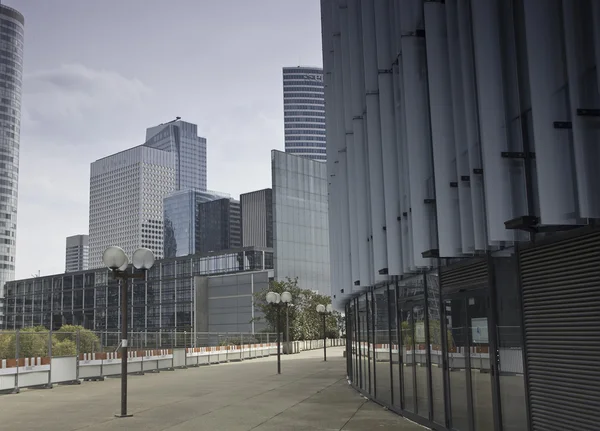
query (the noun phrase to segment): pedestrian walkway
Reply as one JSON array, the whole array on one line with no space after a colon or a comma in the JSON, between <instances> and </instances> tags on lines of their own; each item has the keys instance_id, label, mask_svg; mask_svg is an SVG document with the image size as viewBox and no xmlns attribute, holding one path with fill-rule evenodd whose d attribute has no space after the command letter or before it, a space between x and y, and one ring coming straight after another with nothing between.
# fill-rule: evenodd
<instances>
[{"instance_id":1,"label":"pedestrian walkway","mask_svg":"<svg viewBox=\"0 0 600 431\"><path fill-rule=\"evenodd\" d=\"M53 389L24 390L20 394L0 396L0 428L8 430L72 431L77 430L93 431L123 429L132 430L209 431L262 431L339 430L368 431L372 430L417 431L423 428L404 419L365 399L347 384L345 369L346 361L342 356L343 348L329 348L327 362L322 361L322 351L310 351L282 357L282 375L276 375L276 356L254 360L129 377L129 411L134 417L122 419L113 417L120 410L120 378L110 378L103 382L87 382L72 386L58 386Z\"/></svg>"}]
</instances>

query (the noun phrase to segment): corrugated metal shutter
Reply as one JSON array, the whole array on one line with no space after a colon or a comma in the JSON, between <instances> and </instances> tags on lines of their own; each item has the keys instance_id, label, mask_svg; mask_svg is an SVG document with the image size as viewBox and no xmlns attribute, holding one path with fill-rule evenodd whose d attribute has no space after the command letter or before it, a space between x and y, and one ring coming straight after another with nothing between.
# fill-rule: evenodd
<instances>
[{"instance_id":1,"label":"corrugated metal shutter","mask_svg":"<svg viewBox=\"0 0 600 431\"><path fill-rule=\"evenodd\" d=\"M440 268L440 280L443 291L451 290L484 288L488 286L488 263L487 259L474 259L446 267Z\"/></svg>"},{"instance_id":2,"label":"corrugated metal shutter","mask_svg":"<svg viewBox=\"0 0 600 431\"><path fill-rule=\"evenodd\" d=\"M533 431L600 430L600 231L522 250L519 254L523 295L523 309L529 405Z\"/></svg>"}]
</instances>

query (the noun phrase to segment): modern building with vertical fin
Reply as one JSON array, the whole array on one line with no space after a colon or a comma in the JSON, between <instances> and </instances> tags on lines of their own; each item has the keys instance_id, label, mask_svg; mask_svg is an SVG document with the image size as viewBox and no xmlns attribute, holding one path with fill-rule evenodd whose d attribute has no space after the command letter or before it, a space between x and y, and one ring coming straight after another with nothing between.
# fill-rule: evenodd
<instances>
[{"instance_id":1,"label":"modern building with vertical fin","mask_svg":"<svg viewBox=\"0 0 600 431\"><path fill-rule=\"evenodd\" d=\"M283 67L283 91L285 142L285 152L318 161L326 161L325 110L323 76L323 68L299 66L297 67Z\"/></svg>"},{"instance_id":2,"label":"modern building with vertical fin","mask_svg":"<svg viewBox=\"0 0 600 431\"><path fill-rule=\"evenodd\" d=\"M4 286L6 282L14 279L16 254L17 208L18 194L19 160L21 117L21 105L23 70L24 29L24 16L16 10L4 5L0 5L0 55L2 66L0 76L0 209L0 326L3 322L2 302L4 295Z\"/></svg>"}]
</instances>

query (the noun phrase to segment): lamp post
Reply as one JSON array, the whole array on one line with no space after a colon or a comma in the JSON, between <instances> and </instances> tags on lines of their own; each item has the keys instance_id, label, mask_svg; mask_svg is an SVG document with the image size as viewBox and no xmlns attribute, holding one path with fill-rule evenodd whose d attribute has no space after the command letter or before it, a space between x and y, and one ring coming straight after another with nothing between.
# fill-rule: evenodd
<instances>
[{"instance_id":1,"label":"lamp post","mask_svg":"<svg viewBox=\"0 0 600 431\"><path fill-rule=\"evenodd\" d=\"M326 329L326 320L327 316L331 314L333 310L331 303L326 306L322 304L318 304L316 308L317 312L322 315L323 323L323 330L324 352L324 361L328 360L327 359L326 352L326 342L327 338Z\"/></svg>"},{"instance_id":2,"label":"lamp post","mask_svg":"<svg viewBox=\"0 0 600 431\"><path fill-rule=\"evenodd\" d=\"M281 365L280 361L281 349L281 340L280 336L281 332L281 321L280 316L281 306L291 301L292 297L290 293L286 291L281 294L271 291L266 294L266 299L267 303L271 304L276 307L277 313L277 366L278 374L281 374Z\"/></svg>"},{"instance_id":3,"label":"lamp post","mask_svg":"<svg viewBox=\"0 0 600 431\"><path fill-rule=\"evenodd\" d=\"M292 300L292 296L290 292L285 291L281 295L281 301L284 305L285 303L286 311L286 338L285 336L286 342L286 354L290 354L289 325L289 308L292 304L291 305Z\"/></svg>"},{"instance_id":4,"label":"lamp post","mask_svg":"<svg viewBox=\"0 0 600 431\"><path fill-rule=\"evenodd\" d=\"M122 357L121 372L121 414L115 417L132 417L127 414L127 387L128 343L127 337L128 331L128 279L145 279L145 270L149 270L153 266L155 259L154 255L151 250L144 248L137 249L133 254L132 259L132 263L135 268L144 271L141 273L128 273L127 270L129 264L129 260L122 248L114 246L106 248L103 254L103 263L111 270L114 279L119 279L121 286L121 353Z\"/></svg>"}]
</instances>

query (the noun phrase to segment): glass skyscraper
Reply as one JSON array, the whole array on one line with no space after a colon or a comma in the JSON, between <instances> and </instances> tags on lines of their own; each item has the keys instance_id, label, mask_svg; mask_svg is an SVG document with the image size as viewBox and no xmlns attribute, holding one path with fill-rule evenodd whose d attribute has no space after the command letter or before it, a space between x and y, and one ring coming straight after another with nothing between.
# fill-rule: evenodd
<instances>
[{"instance_id":1,"label":"glass skyscraper","mask_svg":"<svg viewBox=\"0 0 600 431\"><path fill-rule=\"evenodd\" d=\"M291 154L319 161L326 161L325 111L323 75L322 68L297 66L299 67L283 67L284 126L285 132L285 151Z\"/></svg>"},{"instance_id":2,"label":"glass skyscraper","mask_svg":"<svg viewBox=\"0 0 600 431\"><path fill-rule=\"evenodd\" d=\"M145 146L172 152L174 155L174 160L176 176L176 190L184 190L189 189L205 191L207 187L207 168L206 139L198 136L197 131L197 125L183 121L182 122L178 116L176 120L153 127L147 129Z\"/></svg>"},{"instance_id":3,"label":"glass skyscraper","mask_svg":"<svg viewBox=\"0 0 600 431\"><path fill-rule=\"evenodd\" d=\"M18 179L20 135L21 101L21 89L23 69L24 17L18 11L0 4L0 37L2 42L0 46L1 67L0 80L0 208L0 306L3 300L5 283L14 278L15 265L17 218ZM3 314L0 307L0 325L3 323Z\"/></svg>"},{"instance_id":4,"label":"glass skyscraper","mask_svg":"<svg viewBox=\"0 0 600 431\"><path fill-rule=\"evenodd\" d=\"M227 194L209 191L202 192L193 190L180 190L171 194L164 199L164 258L179 257L197 253L201 250L200 243L200 238L198 234L200 228L199 207L201 203L231 197Z\"/></svg>"}]
</instances>

